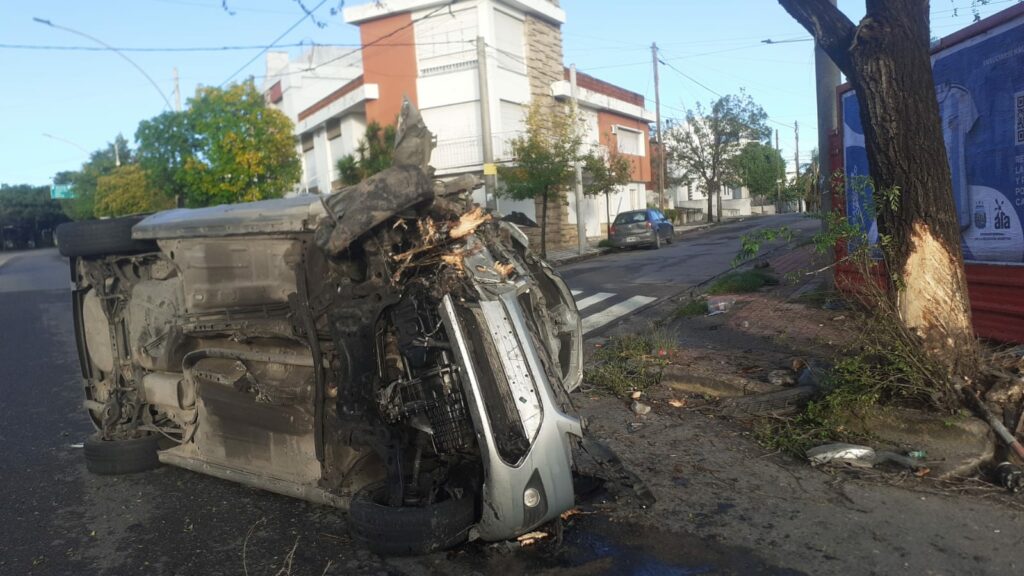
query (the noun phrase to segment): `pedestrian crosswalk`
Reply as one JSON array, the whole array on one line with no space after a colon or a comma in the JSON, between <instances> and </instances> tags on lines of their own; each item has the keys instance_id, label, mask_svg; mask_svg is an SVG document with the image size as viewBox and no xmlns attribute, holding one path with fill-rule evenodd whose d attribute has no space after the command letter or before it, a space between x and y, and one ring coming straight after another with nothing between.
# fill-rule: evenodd
<instances>
[{"instance_id":1,"label":"pedestrian crosswalk","mask_svg":"<svg viewBox=\"0 0 1024 576\"><path fill-rule=\"evenodd\" d=\"M657 300L654 296L635 295L630 297L607 292L586 293L581 290L571 290L576 302L582 321L582 326L584 335L594 331L643 307Z\"/></svg>"}]
</instances>

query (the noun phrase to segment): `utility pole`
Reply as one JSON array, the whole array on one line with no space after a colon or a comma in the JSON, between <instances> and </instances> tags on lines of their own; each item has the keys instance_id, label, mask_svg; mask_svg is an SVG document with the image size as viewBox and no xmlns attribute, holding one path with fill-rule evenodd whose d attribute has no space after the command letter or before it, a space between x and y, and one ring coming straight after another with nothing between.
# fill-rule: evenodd
<instances>
[{"instance_id":1,"label":"utility pole","mask_svg":"<svg viewBox=\"0 0 1024 576\"><path fill-rule=\"evenodd\" d=\"M574 164L575 172L575 199L578 237L578 253L582 255L586 252L587 243L586 228L583 215L583 204L584 200L582 180L582 163L577 159ZM578 116L578 100L577 73L575 64L571 64L570 69L571 98L572 104L572 115L575 120Z\"/></svg>"},{"instance_id":2,"label":"utility pole","mask_svg":"<svg viewBox=\"0 0 1024 576\"><path fill-rule=\"evenodd\" d=\"M819 174L818 189L820 194L819 201L819 210L823 216L832 212L832 196L829 184L831 166L830 135L838 126L836 88L840 82L840 71L819 45L815 42L815 71L817 103L818 151ZM834 284L833 269L829 266L824 273L825 289L831 288ZM822 231L827 233L828 218L822 217ZM835 259L830 247L830 263ZM838 0L829 0L834 7Z\"/></svg>"},{"instance_id":3,"label":"utility pole","mask_svg":"<svg viewBox=\"0 0 1024 576\"><path fill-rule=\"evenodd\" d=\"M181 110L181 99L179 81L179 76L177 67L174 67L173 70L174 92L174 97L175 111L180 112Z\"/></svg>"},{"instance_id":4,"label":"utility pole","mask_svg":"<svg viewBox=\"0 0 1024 576\"><path fill-rule=\"evenodd\" d=\"M117 137L115 137L113 144L115 155L115 166L118 167L121 165L119 153L119 145Z\"/></svg>"},{"instance_id":5,"label":"utility pole","mask_svg":"<svg viewBox=\"0 0 1024 576\"><path fill-rule=\"evenodd\" d=\"M485 202L486 208L492 210L496 209L496 178L497 170L494 162L492 129L491 128L490 105L487 68L486 43L484 37L478 35L477 40L478 77L481 117L481 122L484 184L485 188Z\"/></svg>"},{"instance_id":6,"label":"utility pole","mask_svg":"<svg viewBox=\"0 0 1024 576\"><path fill-rule=\"evenodd\" d=\"M666 159L665 148L663 144L660 108L659 72L658 67L658 49L656 43L652 42L652 60L654 72L655 103L656 105L656 129L658 149L658 166L657 190L659 201L659 209L665 210L664 185L664 180L666 168Z\"/></svg>"},{"instance_id":7,"label":"utility pole","mask_svg":"<svg viewBox=\"0 0 1024 576\"><path fill-rule=\"evenodd\" d=\"M796 185L799 178L799 135L798 122L794 120L795 148L794 154L795 168L794 185ZM800 201L798 198L798 212L800 211L799 208Z\"/></svg>"},{"instance_id":8,"label":"utility pole","mask_svg":"<svg viewBox=\"0 0 1024 576\"><path fill-rule=\"evenodd\" d=\"M776 213L782 213L782 182L777 180L777 206ZM779 143L779 131L776 127L775 132L775 147L777 152L781 155L781 149ZM785 171L784 169L783 180L785 177Z\"/></svg>"}]
</instances>

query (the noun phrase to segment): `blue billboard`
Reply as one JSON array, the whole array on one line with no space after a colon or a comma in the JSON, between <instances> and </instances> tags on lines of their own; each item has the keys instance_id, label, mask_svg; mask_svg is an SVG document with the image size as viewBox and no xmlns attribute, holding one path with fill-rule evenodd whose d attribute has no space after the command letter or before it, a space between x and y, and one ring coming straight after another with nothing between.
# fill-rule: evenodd
<instances>
[{"instance_id":1,"label":"blue billboard","mask_svg":"<svg viewBox=\"0 0 1024 576\"><path fill-rule=\"evenodd\" d=\"M1024 219L1024 18L1018 18L936 52L931 59L957 214L965 260L984 262L1024 263L1024 234L1021 224ZM867 160L859 111L854 94L848 91L842 98L844 160L847 184L846 205L848 219L868 233L871 240L877 239L877 227L871 217L871 191L862 183L867 172Z\"/></svg>"}]
</instances>

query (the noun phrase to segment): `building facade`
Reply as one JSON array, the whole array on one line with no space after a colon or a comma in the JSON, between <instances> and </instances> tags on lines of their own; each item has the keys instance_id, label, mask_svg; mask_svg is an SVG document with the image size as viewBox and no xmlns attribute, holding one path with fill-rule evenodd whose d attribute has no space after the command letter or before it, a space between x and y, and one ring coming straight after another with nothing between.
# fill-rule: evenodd
<instances>
[{"instance_id":1,"label":"building facade","mask_svg":"<svg viewBox=\"0 0 1024 576\"><path fill-rule=\"evenodd\" d=\"M514 162L511 142L523 132L528 106L537 99L568 101L571 96L568 71L563 64L561 30L566 15L556 2L545 0L392 0L345 7L344 21L359 27L362 47L349 53L318 52L289 63L286 55L270 54L264 91L269 102L289 115L296 124L297 145L303 156L303 183L300 191L325 193L339 188L336 160L355 151L368 123L394 124L405 97L418 107L437 141L431 161L438 177L483 172L485 140L489 138L495 164ZM634 181L612 196L611 218L620 211L647 206L651 177L648 124L654 115L645 109L643 96L578 73L578 103L587 127L588 144L597 147L614 146L632 160ZM570 205L555 200L549 207L548 246L575 246L577 209L570 193ZM519 212L536 221L541 209L539 202L486 198L482 188L474 200L494 207L500 213ZM589 236L601 236L607 219L604 198L586 200L580 211Z\"/></svg>"}]
</instances>

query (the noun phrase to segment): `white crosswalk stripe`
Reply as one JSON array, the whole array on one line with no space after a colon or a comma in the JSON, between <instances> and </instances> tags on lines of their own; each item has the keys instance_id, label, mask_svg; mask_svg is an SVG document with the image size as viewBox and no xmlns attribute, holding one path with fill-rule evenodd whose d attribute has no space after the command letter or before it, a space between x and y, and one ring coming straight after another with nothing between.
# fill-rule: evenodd
<instances>
[{"instance_id":1,"label":"white crosswalk stripe","mask_svg":"<svg viewBox=\"0 0 1024 576\"><path fill-rule=\"evenodd\" d=\"M578 298L577 305L582 319L582 326L584 334L594 331L658 299L649 296L637 295L606 306L607 301L614 300L615 293L599 292L580 297L584 292L580 290L572 290L574 297Z\"/></svg>"},{"instance_id":2,"label":"white crosswalk stripe","mask_svg":"<svg viewBox=\"0 0 1024 576\"><path fill-rule=\"evenodd\" d=\"M576 301L578 310L582 311L587 308L611 297L615 294L601 292Z\"/></svg>"}]
</instances>

